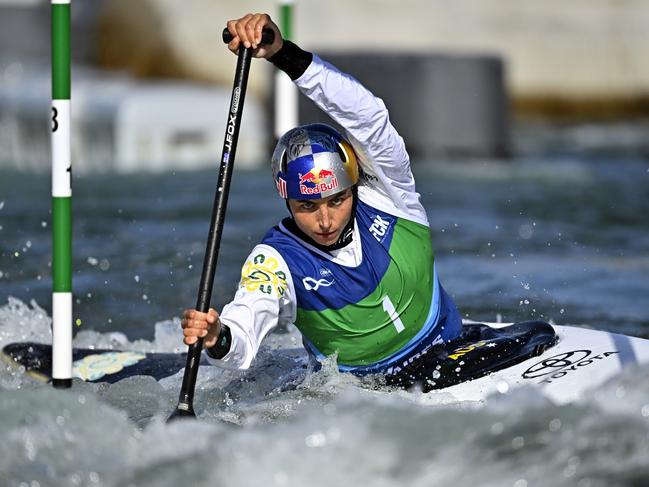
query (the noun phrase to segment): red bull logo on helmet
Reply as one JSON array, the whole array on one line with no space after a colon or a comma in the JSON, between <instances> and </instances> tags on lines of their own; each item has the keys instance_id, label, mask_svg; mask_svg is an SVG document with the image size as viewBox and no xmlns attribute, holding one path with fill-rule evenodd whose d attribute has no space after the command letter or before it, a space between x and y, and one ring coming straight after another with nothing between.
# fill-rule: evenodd
<instances>
[{"instance_id":1,"label":"red bull logo on helmet","mask_svg":"<svg viewBox=\"0 0 649 487\"><path fill-rule=\"evenodd\" d=\"M300 193L306 195L312 195L334 190L339 186L338 180L335 176L333 172L326 169L322 169L314 168L303 175L299 174Z\"/></svg>"}]
</instances>

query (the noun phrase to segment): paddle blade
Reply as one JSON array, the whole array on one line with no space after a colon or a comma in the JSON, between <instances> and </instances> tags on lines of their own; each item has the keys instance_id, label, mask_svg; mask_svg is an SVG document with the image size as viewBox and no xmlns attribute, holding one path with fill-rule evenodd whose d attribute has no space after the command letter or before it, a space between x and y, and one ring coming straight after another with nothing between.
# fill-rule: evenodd
<instances>
[{"instance_id":1,"label":"paddle blade","mask_svg":"<svg viewBox=\"0 0 649 487\"><path fill-rule=\"evenodd\" d=\"M187 408L186 405L179 405L167 420L167 423L181 419L192 418L192 419L197 417L191 407Z\"/></svg>"}]
</instances>

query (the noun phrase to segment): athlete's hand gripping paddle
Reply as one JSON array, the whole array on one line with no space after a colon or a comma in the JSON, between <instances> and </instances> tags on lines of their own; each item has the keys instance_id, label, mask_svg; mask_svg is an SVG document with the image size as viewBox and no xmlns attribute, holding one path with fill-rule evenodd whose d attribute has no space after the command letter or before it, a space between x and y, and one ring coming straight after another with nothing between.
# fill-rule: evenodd
<instances>
[{"instance_id":1,"label":"athlete's hand gripping paddle","mask_svg":"<svg viewBox=\"0 0 649 487\"><path fill-rule=\"evenodd\" d=\"M207 313L209 309L225 214L240 125L252 55L252 48L246 48L241 43L238 53L238 57L229 113L228 115L217 186L212 212L212 216L199 288L196 309L201 312ZM188 346L187 360L178 405L168 421L182 417L195 417L193 406L193 397L203 343L203 338L199 338L194 344ZM271 44L274 39L274 32L270 29L265 29L262 33L262 44ZM223 30L223 41L228 44L233 38L227 28Z\"/></svg>"}]
</instances>

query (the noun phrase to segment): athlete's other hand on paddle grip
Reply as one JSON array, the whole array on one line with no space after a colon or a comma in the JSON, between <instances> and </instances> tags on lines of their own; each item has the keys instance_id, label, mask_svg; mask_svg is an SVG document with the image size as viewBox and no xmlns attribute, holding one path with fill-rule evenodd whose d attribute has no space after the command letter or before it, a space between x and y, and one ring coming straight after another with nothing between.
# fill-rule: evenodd
<instances>
[{"instance_id":1,"label":"athlete's other hand on paddle grip","mask_svg":"<svg viewBox=\"0 0 649 487\"><path fill-rule=\"evenodd\" d=\"M264 58L268 59L280 50L283 44L283 39L277 26L272 20L268 14L255 13L257 14L248 14L241 18L227 22L227 28L235 38L227 45L233 53L237 54L240 43L242 42L246 48L253 47L252 56L256 58ZM260 45L262 36L262 29L269 28L273 30L275 35L273 44L268 45Z\"/></svg>"},{"instance_id":2,"label":"athlete's other hand on paddle grip","mask_svg":"<svg viewBox=\"0 0 649 487\"><path fill-rule=\"evenodd\" d=\"M221 327L218 313L214 309L210 309L207 314L200 312L195 309L185 309L181 322L184 338L185 345L192 345L197 341L199 337L203 337L203 348L212 348L216 343Z\"/></svg>"}]
</instances>

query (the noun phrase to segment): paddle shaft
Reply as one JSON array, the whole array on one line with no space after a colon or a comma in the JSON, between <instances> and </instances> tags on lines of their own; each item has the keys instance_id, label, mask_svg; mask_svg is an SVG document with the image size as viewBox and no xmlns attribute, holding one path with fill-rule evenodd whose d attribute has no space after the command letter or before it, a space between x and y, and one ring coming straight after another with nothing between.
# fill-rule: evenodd
<instances>
[{"instance_id":1,"label":"paddle shaft","mask_svg":"<svg viewBox=\"0 0 649 487\"><path fill-rule=\"evenodd\" d=\"M239 47L237 65L225 133L217 186L213 206L212 215L196 305L198 311L205 313L209 310L215 272L217 263L229 191L236 151L252 54L252 48L245 48L242 43ZM177 408L169 419L179 416L195 416L193 409L193 398L203 344L203 338L199 338L194 344L188 346L187 360ZM262 43L273 43L273 32L267 28L263 34ZM223 42L229 42L232 38L227 28L223 33Z\"/></svg>"}]
</instances>

